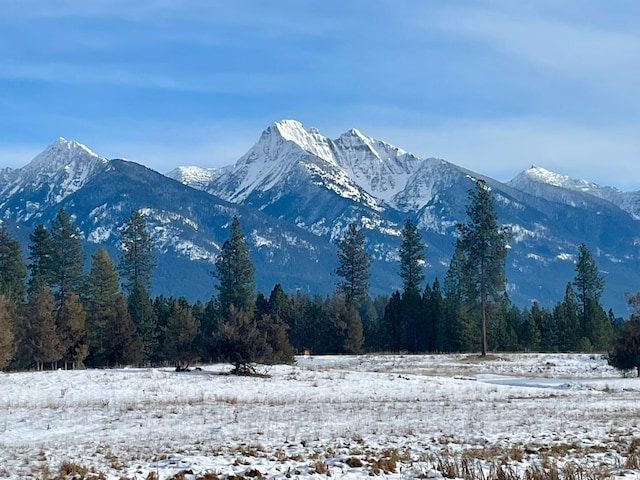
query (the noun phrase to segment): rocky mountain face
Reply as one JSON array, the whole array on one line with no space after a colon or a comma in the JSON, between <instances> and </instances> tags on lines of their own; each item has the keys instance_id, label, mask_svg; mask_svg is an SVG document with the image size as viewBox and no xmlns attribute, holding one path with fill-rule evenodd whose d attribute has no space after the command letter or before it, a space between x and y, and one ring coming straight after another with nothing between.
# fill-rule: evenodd
<instances>
[{"instance_id":1,"label":"rocky mountain face","mask_svg":"<svg viewBox=\"0 0 640 480\"><path fill-rule=\"evenodd\" d=\"M340 238L347 224L355 220L366 229L369 249L374 256L372 286L384 292L399 287L397 253L402 225L408 217L420 227L427 249L427 278L444 277L452 253L457 223L465 220L469 191L477 178L485 179L493 190L500 222L511 227L513 234L507 268L511 299L523 306L535 299L548 306L562 297L566 283L574 278L574 260L580 243L585 243L596 258L607 279L605 303L624 311L624 292L634 289L639 280L636 242L639 233L640 193L628 193L551 173L534 167L505 184L440 159L420 158L392 145L369 137L354 129L333 140L292 120L285 120L268 126L251 150L206 185L189 184L234 203L256 208L272 216L294 224L330 242Z\"/></svg>"},{"instance_id":2,"label":"rocky mountain face","mask_svg":"<svg viewBox=\"0 0 640 480\"><path fill-rule=\"evenodd\" d=\"M106 246L115 262L119 261L119 229L133 209L141 208L153 237L158 261L153 283L155 293L207 300L214 294L216 281L212 276L213 264L221 246L228 237L228 229L234 214L242 219L243 229L251 245L259 284L267 289L274 270L281 272L279 280L286 289L303 288L315 291L320 282L316 274L318 264L328 264L335 256L335 249L305 231L268 216L256 210L233 204L185 185L138 164L122 160L107 160L99 157L80 144L59 139L23 169L7 171L0 188L0 216L25 247L35 225L42 223L47 226L61 207L69 212L84 235L86 250L89 255L100 245Z\"/></svg>"},{"instance_id":3,"label":"rocky mountain face","mask_svg":"<svg viewBox=\"0 0 640 480\"><path fill-rule=\"evenodd\" d=\"M640 279L640 263L637 248L640 212L640 192L628 193L560 176L534 166L505 184L439 159L418 157L388 143L371 138L354 129L333 140L291 119L269 125L254 146L233 165L218 170L181 166L165 176L129 161L103 159L80 144L60 139L22 169L0 171L0 217L25 244L35 224L49 222L61 207L71 212L85 237L89 254L100 244L106 245L117 262L118 229L133 209L141 208L152 231L159 265L154 281L154 292L205 300L215 293L215 282L210 273L219 248L226 239L231 218L238 215L252 251L256 267L258 288L267 294L277 281L288 290L298 289L323 294L333 290L338 280L333 272L336 266L335 243L352 220L365 228L367 247L374 257L371 273L371 294L388 294L401 286L397 254L402 226L407 218L419 225L426 247L426 277L431 281L437 276L442 281L452 254L457 222L466 221L467 193L481 177L493 188L500 223L510 226L513 232L507 264L510 297L521 307L535 300L548 307L562 298L566 283L574 279L574 260L580 243L586 243L608 281L603 302L624 316L624 292L637 290Z\"/></svg>"}]
</instances>

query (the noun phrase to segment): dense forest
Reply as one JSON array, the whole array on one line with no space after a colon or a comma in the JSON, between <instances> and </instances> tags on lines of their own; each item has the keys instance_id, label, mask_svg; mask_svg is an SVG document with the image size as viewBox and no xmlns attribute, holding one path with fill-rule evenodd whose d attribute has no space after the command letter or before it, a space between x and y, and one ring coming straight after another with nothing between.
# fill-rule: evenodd
<instances>
[{"instance_id":1,"label":"dense forest","mask_svg":"<svg viewBox=\"0 0 640 480\"><path fill-rule=\"evenodd\" d=\"M480 180L469 193L468 221L459 225L454 252L445 278L425 282L425 248L416 225L409 220L403 225L398 267L403 289L373 299L367 294L370 262L363 230L353 222L339 241L335 272L340 279L332 295L325 297L298 292L286 292L277 283L268 295L255 291L254 268L238 217L233 219L229 236L216 261L212 277L218 293L205 303L149 295L155 263L151 238L141 212L134 211L120 230L121 257L117 264L101 246L92 254L87 272L80 231L65 210L60 210L49 226L37 225L31 234L26 265L19 244L4 226L0 226L0 369L23 369L105 367L124 365L173 365L180 371L197 362L226 361L234 365L235 373L251 373L254 364L292 363L295 354L355 354L365 352L480 352L485 356L488 351L611 352L612 363L626 369L639 367L640 295L628 298L634 314L625 322L599 304L605 281L586 246L579 246L574 279L567 279L566 292L550 311L535 303L522 309L510 303L504 274L510 231L498 225L490 189Z\"/></svg>"}]
</instances>

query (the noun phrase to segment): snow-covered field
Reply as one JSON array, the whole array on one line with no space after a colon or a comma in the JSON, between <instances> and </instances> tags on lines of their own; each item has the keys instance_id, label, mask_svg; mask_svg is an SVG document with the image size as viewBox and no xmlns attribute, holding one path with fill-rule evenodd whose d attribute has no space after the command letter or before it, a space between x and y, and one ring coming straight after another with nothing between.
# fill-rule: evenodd
<instances>
[{"instance_id":1,"label":"snow-covered field","mask_svg":"<svg viewBox=\"0 0 640 480\"><path fill-rule=\"evenodd\" d=\"M231 367L223 365L204 366L202 370L176 374L172 369L134 369L0 373L0 478L66 478L64 472L76 471L75 478L208 479L333 477L359 480L375 474L391 478L437 478L443 476L469 478L543 478L542 472L560 472L560 478L640 478L640 380L634 377L623 378L598 355L495 355L483 360L474 355L407 356L342 356L297 358L297 365L271 367L268 379L221 375Z\"/></svg>"}]
</instances>

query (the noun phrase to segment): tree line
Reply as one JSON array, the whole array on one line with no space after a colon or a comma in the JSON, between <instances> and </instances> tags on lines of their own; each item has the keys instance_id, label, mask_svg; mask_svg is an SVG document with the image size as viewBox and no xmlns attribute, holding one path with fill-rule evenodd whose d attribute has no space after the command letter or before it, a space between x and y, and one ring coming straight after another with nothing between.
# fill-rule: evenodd
<instances>
[{"instance_id":1,"label":"tree line","mask_svg":"<svg viewBox=\"0 0 640 480\"><path fill-rule=\"evenodd\" d=\"M121 257L117 265L102 246L91 255L90 268L86 272L80 232L67 212L60 210L49 226L37 225L30 236L27 265L23 262L19 243L0 225L0 368L23 369L98 367L124 365L173 365L181 371L195 362L227 361L234 365L235 373L252 373L255 363L291 363L296 353L426 352L511 351L606 351L617 347L617 359L630 362L622 353L619 331L628 324L602 308L600 301L605 282L585 244L578 247L575 278L567 283L564 297L550 310L536 303L522 309L510 303L506 286L505 267L510 231L498 225L491 189L481 180L469 192L468 220L458 225L454 252L442 284L438 278L425 285L425 248L418 227L408 219L402 229L398 259L402 290L372 299L368 294L369 270L372 260L366 249L366 237L356 223L349 224L338 244L336 273L340 278L333 294L326 296L286 291L277 283L268 295L256 291L253 262L237 216L233 218L228 240L224 242L214 268L217 293L209 301L190 304L185 297L150 296L155 261L151 239L142 213L133 211L120 230Z\"/></svg>"}]
</instances>

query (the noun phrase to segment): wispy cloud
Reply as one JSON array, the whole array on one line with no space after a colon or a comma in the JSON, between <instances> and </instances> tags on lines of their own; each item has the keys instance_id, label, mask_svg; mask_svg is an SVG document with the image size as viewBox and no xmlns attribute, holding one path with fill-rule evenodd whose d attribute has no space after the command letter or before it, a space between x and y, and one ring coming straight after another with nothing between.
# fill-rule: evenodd
<instances>
[{"instance_id":1,"label":"wispy cloud","mask_svg":"<svg viewBox=\"0 0 640 480\"><path fill-rule=\"evenodd\" d=\"M422 128L377 128L390 136L389 141L401 145L420 157L431 156L445 159L471 170L488 175L501 181L508 181L523 170L535 164L575 178L587 179L605 185L616 186L624 190L640 190L640 170L638 166L640 139L636 133L640 128L640 122L623 128L579 125L550 120L545 118L526 118L520 117L496 120L454 121Z\"/></svg>"},{"instance_id":2,"label":"wispy cloud","mask_svg":"<svg viewBox=\"0 0 640 480\"><path fill-rule=\"evenodd\" d=\"M0 87L1 91L0 142L7 154L58 136L72 136L105 156L124 156L165 172L182 162L216 167L236 160L271 121L294 117L332 136L353 127L424 156L440 156L466 167L506 180L532 162L565 173L619 186L640 183L640 168L634 165L640 149L636 136L640 115L640 65L636 56L640 50L639 3L628 0L542 0L514 2L510 0L462 0L454 2L416 2L412 0L366 0L313 2L240 0L232 2L153 0L77 0L0 0Z\"/></svg>"}]
</instances>

